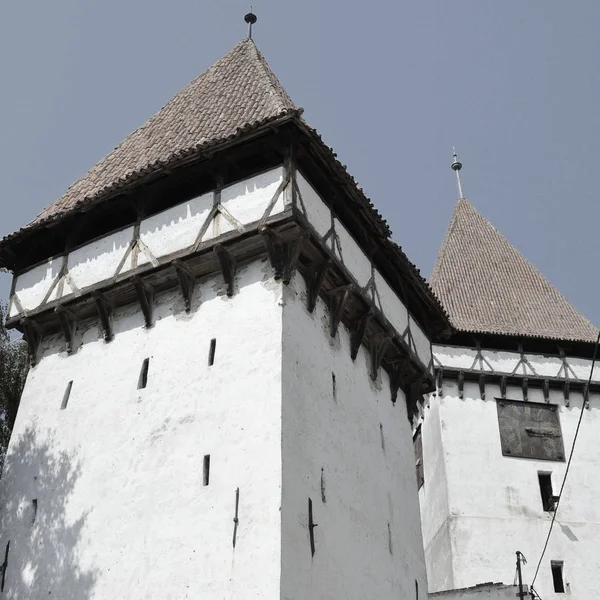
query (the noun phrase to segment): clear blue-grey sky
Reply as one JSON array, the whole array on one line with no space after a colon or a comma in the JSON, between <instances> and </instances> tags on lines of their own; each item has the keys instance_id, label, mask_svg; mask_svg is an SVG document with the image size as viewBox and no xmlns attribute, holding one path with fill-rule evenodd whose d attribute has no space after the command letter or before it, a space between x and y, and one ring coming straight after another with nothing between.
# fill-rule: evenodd
<instances>
[{"instance_id":1,"label":"clear blue-grey sky","mask_svg":"<svg viewBox=\"0 0 600 600\"><path fill-rule=\"evenodd\" d=\"M394 236L425 275L429 276L458 196L450 167L453 144L464 162L463 182L467 198L591 320L600 324L600 308L596 304L600 204L597 191L600 156L600 1L582 0L572 3L556 0L433 0L427 1L253 0L259 20L253 37L297 105L304 106L306 119L321 132L390 223ZM0 163L1 187L0 237L24 225L190 81L233 47L247 33L242 19L249 5L238 0L108 0L85 2L78 0L3 3L0 20ZM0 274L0 300L7 297L10 277Z\"/></svg>"}]
</instances>

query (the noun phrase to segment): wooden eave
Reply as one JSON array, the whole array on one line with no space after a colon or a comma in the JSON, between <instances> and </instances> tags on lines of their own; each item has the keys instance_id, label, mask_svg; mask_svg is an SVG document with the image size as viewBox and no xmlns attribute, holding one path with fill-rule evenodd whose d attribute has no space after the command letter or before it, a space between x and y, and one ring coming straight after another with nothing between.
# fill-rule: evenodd
<instances>
[{"instance_id":1,"label":"wooden eave","mask_svg":"<svg viewBox=\"0 0 600 600\"><path fill-rule=\"evenodd\" d=\"M112 314L121 307L139 303L146 327L153 327L154 298L161 292L178 288L182 298L182 309L189 313L194 282L220 273L223 280L223 292L230 296L236 293L235 270L262 257L269 257L277 278L288 284L295 271L299 271L307 283L307 309L314 310L317 296L325 302L330 312L330 335L335 338L340 322L350 331L352 360L360 347L366 348L369 358L371 378L378 379L381 367L388 372L391 390L391 400L395 403L399 389L405 393L409 416L414 414L424 394L434 389L433 359L425 365L411 347L410 325L407 333L396 332L386 317L305 219L292 205L284 211L248 228L243 234L233 231L205 243L196 251L183 250L163 258L157 266L144 265L120 277L111 285L99 284L74 298L51 301L42 307L10 320L8 324L22 331L28 343L31 362L36 365L39 346L43 338L50 335L63 335L66 353L77 352L76 335L78 324L97 319L101 336L108 344L116 334L112 325Z\"/></svg>"},{"instance_id":2,"label":"wooden eave","mask_svg":"<svg viewBox=\"0 0 600 600\"><path fill-rule=\"evenodd\" d=\"M402 251L387 236L389 229L329 148L321 140L317 133L305 125L298 112L258 126L233 139L198 150L154 171L138 177L129 184L110 191L91 202L83 203L69 214L29 230L25 229L5 239L0 245L0 264L18 273L43 260L88 242L213 189L225 186L282 163L291 153L299 167L357 241L429 336L443 336L451 330L446 314L424 280Z\"/></svg>"},{"instance_id":3,"label":"wooden eave","mask_svg":"<svg viewBox=\"0 0 600 600\"><path fill-rule=\"evenodd\" d=\"M437 335L432 339L432 343L441 345L458 346L469 348L481 347L490 350L517 352L522 348L527 353L558 356L562 352L569 356L589 359L593 358L595 346L594 342L549 339L545 338L475 332L454 331L451 335Z\"/></svg>"}]
</instances>

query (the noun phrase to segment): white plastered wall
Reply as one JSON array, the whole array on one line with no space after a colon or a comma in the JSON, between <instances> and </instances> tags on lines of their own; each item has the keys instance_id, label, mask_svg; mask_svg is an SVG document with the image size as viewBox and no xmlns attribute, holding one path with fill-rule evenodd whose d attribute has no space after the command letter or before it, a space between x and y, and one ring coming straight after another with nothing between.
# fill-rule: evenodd
<instances>
[{"instance_id":1,"label":"white plastered wall","mask_svg":"<svg viewBox=\"0 0 600 600\"><path fill-rule=\"evenodd\" d=\"M114 315L115 339L108 344L100 340L97 322L80 327L77 352L67 357L60 337L44 339L39 364L29 372L1 484L2 523L0 553L11 540L4 597L11 599L111 600L279 598L281 462L281 284L273 280L269 263L259 260L238 270L235 297L227 298L222 280L217 277L198 283L190 315L184 312L182 299L175 290L156 297L155 325L147 330L138 306L125 306ZM236 488L241 490L236 549L232 547ZM143 359L150 358L147 388L136 389ZM203 487L203 456L210 456L210 485ZM70 380L74 381L66 410L60 410L65 388ZM208 367L210 339L216 338L215 363ZM34 498L38 501L36 521L32 524Z\"/></svg>"},{"instance_id":2,"label":"white plastered wall","mask_svg":"<svg viewBox=\"0 0 600 600\"><path fill-rule=\"evenodd\" d=\"M449 503L446 470L446 459L443 445L440 442L445 425L440 416L440 406L438 402L431 402L425 412L426 419L421 424L424 471L424 482L419 491L420 511L425 553L427 563L430 591L454 589L454 577L452 565L452 548L449 529Z\"/></svg>"},{"instance_id":3,"label":"white plastered wall","mask_svg":"<svg viewBox=\"0 0 600 600\"><path fill-rule=\"evenodd\" d=\"M385 596L414 596L416 581L423 596L427 590L410 430L403 393L393 406L387 375L382 371L378 383L371 382L364 350L351 362L348 333L342 325L335 341L330 339L325 305L320 299L313 315L306 313L303 280L296 275L282 322L281 285L273 281L267 260L250 264L238 272L235 297L227 300L220 276L198 283L190 316L183 311L183 301L176 290L157 296L154 327L145 330L139 306L122 307L114 314L114 342L103 343L97 322L79 323L75 352L67 357L62 336L43 339L39 364L30 372L5 475L2 543L11 540L6 598L45 596L49 591L66 600L117 598L196 598L278 597L280 565L282 597L290 599L308 585L317 598L328 598L332 588L350 600L377 590ZM68 300L100 281L126 277L132 268L172 259L173 253L192 248L202 230L202 242L285 210L290 201L289 187L276 197L283 181L282 168L221 190L220 212L215 212L212 192L142 221L134 252L135 228L113 233L18 277L10 315L39 307L42 300ZM402 336L411 326L411 348L426 368L432 348L400 300L310 186L299 176L307 205L316 208L309 221L318 230L324 229L315 214L325 216L334 227L329 246ZM331 490L329 530L324 520L317 532L317 551L323 562L308 561L307 504L310 492L318 521L321 473L311 470L325 459L323 478ZM298 408L315 409L310 393L332 388L332 370L345 408L327 415L315 412L311 421ZM232 549L235 490L240 487L240 511L236 550ZM148 388L136 390L143 359L150 358ZM203 454L211 454L211 484L202 487ZM216 365L207 367L209 342L217 338ZM74 382L66 411L58 410L68 381ZM286 359L282 357L282 329L288 343ZM293 376L295 359L304 377ZM39 501L34 524L31 500ZM66 263L69 277L57 278ZM280 526L280 508L289 518ZM281 496L282 476L289 492ZM312 569L311 584L301 579ZM282 459L290 473L282 474Z\"/></svg>"},{"instance_id":4,"label":"white plastered wall","mask_svg":"<svg viewBox=\"0 0 600 600\"><path fill-rule=\"evenodd\" d=\"M491 383L486 384L486 399L482 401L478 383L465 382L463 396L460 400L456 380L444 379L442 396L432 395L422 426L425 486L421 493L421 507L430 591L467 587L486 581L512 582L515 566L515 551L520 550L529 561L524 567L524 582L530 584L553 516L543 510L537 472L551 472L554 493L558 494L566 466L565 462L540 461L503 456L501 451L496 400L501 394L499 386ZM562 598L565 594L554 594L550 561L564 561L564 577L570 597L583 600L600 596L600 558L596 544L600 536L600 461L596 452L600 418L600 398L593 393L590 397L590 410L585 410L574 457L560 506L559 515L535 585L542 598ZM561 390L550 390L549 402L558 406L564 444L567 454L572 443L583 400L581 393L571 391L568 407ZM528 360L539 375L546 364L547 376L556 376L559 358L528 356ZM567 361L580 376L589 375L590 361L568 357ZM514 356L500 356L508 371L518 365L519 353L506 353ZM542 389L529 386L528 401L545 402ZM507 399L523 400L522 388L507 386ZM435 501L436 491L445 489L448 499L448 508ZM445 568L448 543L451 551L451 578ZM436 538L436 528L446 537L441 548ZM461 352L457 349L456 354L473 358L477 351ZM503 367L484 353L496 371ZM455 368L469 368L464 360L455 364ZM436 469L442 455L445 470ZM444 355L445 365L450 360Z\"/></svg>"},{"instance_id":5,"label":"white plastered wall","mask_svg":"<svg viewBox=\"0 0 600 600\"><path fill-rule=\"evenodd\" d=\"M283 348L283 394L282 595L283 600L305 599L320 600L330 599L359 600L366 598L415 598L415 579L418 583L421 598L426 597L427 588L411 436L404 395L400 391L396 404L392 403L387 374L382 370L376 383L370 379L366 351L361 349L355 362L351 361L349 334L343 325L335 338L330 338L327 307L320 299L312 315L307 311L304 281L297 275L284 291ZM313 502L315 554L311 556L308 516L308 498Z\"/></svg>"}]
</instances>

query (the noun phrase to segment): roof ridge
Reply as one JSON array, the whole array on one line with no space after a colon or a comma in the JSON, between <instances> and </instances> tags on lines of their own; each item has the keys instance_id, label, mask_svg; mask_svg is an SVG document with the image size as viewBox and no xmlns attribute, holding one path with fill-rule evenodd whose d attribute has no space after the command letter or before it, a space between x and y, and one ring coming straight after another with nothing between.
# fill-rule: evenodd
<instances>
[{"instance_id":1,"label":"roof ridge","mask_svg":"<svg viewBox=\"0 0 600 600\"><path fill-rule=\"evenodd\" d=\"M268 62L264 56L260 51L251 37L246 39L240 43L249 42L249 45L253 50L263 73L266 77L269 83L281 102L281 109L296 109L297 107L281 83L279 79L269 65Z\"/></svg>"}]
</instances>

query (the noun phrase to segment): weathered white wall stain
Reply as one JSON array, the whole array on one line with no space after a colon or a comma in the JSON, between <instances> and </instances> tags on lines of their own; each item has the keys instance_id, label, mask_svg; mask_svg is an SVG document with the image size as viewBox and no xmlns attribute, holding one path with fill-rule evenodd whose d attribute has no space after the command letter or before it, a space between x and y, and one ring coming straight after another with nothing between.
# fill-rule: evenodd
<instances>
[{"instance_id":1,"label":"weathered white wall stain","mask_svg":"<svg viewBox=\"0 0 600 600\"><path fill-rule=\"evenodd\" d=\"M133 235L133 227L129 227L108 236L103 237L75 250L69 254L67 264L71 277L79 289L83 289L102 281L109 280L113 275L126 253ZM20 298L22 293L19 286L23 284L20 275L17 279L17 287L16 291ZM124 265L124 271L131 270L131 256L129 256L129 262ZM70 287L64 291L63 296L69 296L73 291ZM37 304L31 303L26 303L23 308L34 308ZM35 272L34 268L30 273Z\"/></svg>"},{"instance_id":2,"label":"weathered white wall stain","mask_svg":"<svg viewBox=\"0 0 600 600\"><path fill-rule=\"evenodd\" d=\"M305 309L305 284L297 275L283 293L283 420L282 571L282 600L319 599L342 599L347 600L415 598L415 579L424 598L427 591L410 426L407 416L405 400L401 391L395 405L391 402L388 375L382 369L377 383L370 380L367 353L362 348L355 362L351 361L349 333L342 325L335 339L330 338L327 309L320 299L312 315ZM311 556L308 522L308 498L313 500L315 555ZM321 473L325 484L325 501L322 500ZM388 535L388 522L391 535L392 554ZM332 373L336 389L334 398Z\"/></svg>"},{"instance_id":3,"label":"weathered white wall stain","mask_svg":"<svg viewBox=\"0 0 600 600\"><path fill-rule=\"evenodd\" d=\"M78 333L78 352L67 357L60 336L44 340L39 364L30 371L2 479L0 554L11 540L4 598L58 598L62 600L128 600L278 598L281 554L281 345L282 325L281 284L274 281L267 261L257 261L238 271L235 297L228 299L220 277L198 283L190 316L184 312L182 299L175 291L156 297L156 324L146 330L138 306L125 306L114 315L115 338L109 345L100 340L97 323L91 322ZM236 549L232 547L235 489L240 488L239 524ZM136 389L143 360L150 357L147 389ZM211 455L210 486L202 486L204 454ZM59 410L68 381L74 382L66 410ZM208 367L210 339L217 339L214 366ZM37 524L31 525L31 499L38 498ZM60 452L69 457L61 469Z\"/></svg>"},{"instance_id":4,"label":"weathered white wall stain","mask_svg":"<svg viewBox=\"0 0 600 600\"><path fill-rule=\"evenodd\" d=\"M297 172L296 179L302 202L302 209L306 211L306 217L311 224L320 236L324 236L330 229L332 224L332 215L331 211L322 200L312 186L300 172Z\"/></svg>"},{"instance_id":5,"label":"weathered white wall stain","mask_svg":"<svg viewBox=\"0 0 600 600\"><path fill-rule=\"evenodd\" d=\"M525 583L530 583L548 531L552 515L543 509L538 480L538 472L551 473L554 494L558 494L567 463L507 457L502 455L495 397L500 397L499 385L486 384L486 400L481 399L478 383L465 382L463 399L459 399L456 381L444 380L442 397L432 396L422 424L425 485L420 493L424 540L431 591L471 586L486 581L512 582L515 568L515 550L521 550L528 560L523 570ZM600 407L600 398L593 393L590 397L590 410L585 410L574 459L560 505L559 515L535 585L542 598L562 598L563 594L554 594L550 561L564 561L564 577L570 597L583 600L600 596L600 586L597 575L600 570L597 543L600 538L600 508L596 500L600 494L600 462L596 454ZM570 392L570 405L566 406L562 390L550 390L549 402L558 406L564 444L568 453L572 443L583 400L581 393ZM536 370L549 363L548 376L557 366L555 359L527 355ZM544 402L543 390L529 387L528 394L530 402ZM506 395L508 399L523 400L522 388L508 386ZM506 369L517 364L519 354L515 357L501 357ZM579 364L580 375L585 375L585 360L568 358L570 364ZM440 500L446 495L447 505Z\"/></svg>"},{"instance_id":6,"label":"weathered white wall stain","mask_svg":"<svg viewBox=\"0 0 600 600\"><path fill-rule=\"evenodd\" d=\"M202 226L208 217L213 205L214 194L212 192L198 197L154 215L142 221L140 225L140 238L156 258L161 258L168 255L193 245ZM138 258L138 264L148 263L148 257L142 253Z\"/></svg>"},{"instance_id":7,"label":"weathered white wall stain","mask_svg":"<svg viewBox=\"0 0 600 600\"><path fill-rule=\"evenodd\" d=\"M62 264L62 258L50 259L50 260L20 275L15 282L15 291L23 308L26 310L40 305L49 291L53 282L59 274ZM9 316L15 316L21 312L18 306L11 297Z\"/></svg>"},{"instance_id":8,"label":"weathered white wall stain","mask_svg":"<svg viewBox=\"0 0 600 600\"><path fill-rule=\"evenodd\" d=\"M401 301L377 270L375 273L375 284L377 292L375 296L375 300L377 304L390 320L394 327L402 334L408 325L409 320L408 311ZM429 360L431 353L430 347L426 354L423 355L422 360Z\"/></svg>"},{"instance_id":9,"label":"weathered white wall stain","mask_svg":"<svg viewBox=\"0 0 600 600\"><path fill-rule=\"evenodd\" d=\"M335 225L335 229L341 250L341 259L344 265L354 276L359 285L363 287L367 285L372 275L372 265L362 250L358 246L350 234L337 218L334 221Z\"/></svg>"}]
</instances>

